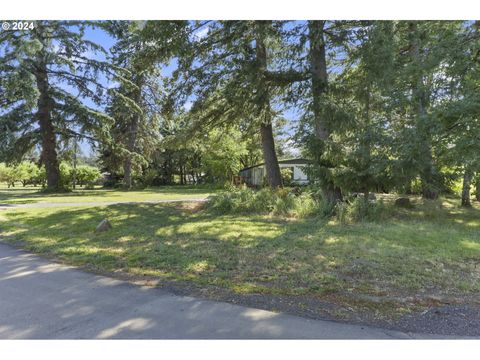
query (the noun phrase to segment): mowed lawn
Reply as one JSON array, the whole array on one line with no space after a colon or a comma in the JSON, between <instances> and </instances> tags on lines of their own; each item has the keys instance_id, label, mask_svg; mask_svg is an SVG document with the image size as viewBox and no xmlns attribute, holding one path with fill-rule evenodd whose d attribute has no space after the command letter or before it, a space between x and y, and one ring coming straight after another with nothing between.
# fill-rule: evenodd
<instances>
[{"instance_id":1,"label":"mowed lawn","mask_svg":"<svg viewBox=\"0 0 480 360\"><path fill-rule=\"evenodd\" d=\"M130 190L108 189L100 188L92 190L85 190L79 187L74 191L68 193L52 194L48 194L41 192L39 187L29 186L23 188L19 182L16 187L8 188L4 185L0 185L0 203L7 204L44 203L65 203L88 202L140 202L191 199L203 199L219 190L211 186L171 186L153 187L142 190Z\"/></svg>"},{"instance_id":2,"label":"mowed lawn","mask_svg":"<svg viewBox=\"0 0 480 360\"><path fill-rule=\"evenodd\" d=\"M431 297L478 298L480 287L480 208L477 202L472 209L458 208L459 199L444 199L440 201L424 203L418 199L413 210L400 210L388 221L345 224L320 218L288 219L266 216L248 216L214 215L201 208L201 204L126 204L94 207L26 208L0 211L0 235L4 241L17 244L26 249L58 258L67 263L110 272L121 271L137 275L148 275L169 279L190 281L202 285L214 285L224 287L238 293L253 293L308 296L335 299L353 308L373 297L391 299L387 311L391 314L401 310L395 299L418 299ZM104 218L108 218L114 227L107 232L94 233L95 226Z\"/></svg>"}]
</instances>

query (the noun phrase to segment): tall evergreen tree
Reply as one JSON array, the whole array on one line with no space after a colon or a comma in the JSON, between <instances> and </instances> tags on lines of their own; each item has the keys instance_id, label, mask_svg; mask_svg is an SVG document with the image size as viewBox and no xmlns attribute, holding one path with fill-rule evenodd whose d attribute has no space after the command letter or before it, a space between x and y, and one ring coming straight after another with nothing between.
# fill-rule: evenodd
<instances>
[{"instance_id":1,"label":"tall evergreen tree","mask_svg":"<svg viewBox=\"0 0 480 360\"><path fill-rule=\"evenodd\" d=\"M84 38L84 32L89 23L68 21L37 21L33 30L27 31L13 31L3 32L1 36L0 73L2 91L0 98L2 109L0 113L0 127L6 131L2 135L3 144L7 146L7 152L12 155L20 156L37 144L41 145L41 160L45 165L47 177L47 189L55 191L61 188L57 147L59 139L74 135L82 136L89 133L95 133L97 138L101 138L107 133L106 130L112 119L96 109L86 105L85 99L89 99L98 105L104 101L103 87L99 80L99 73L110 69L106 62L93 58L92 53L104 51L100 46Z\"/></svg>"},{"instance_id":2,"label":"tall evergreen tree","mask_svg":"<svg viewBox=\"0 0 480 360\"><path fill-rule=\"evenodd\" d=\"M341 143L342 158L340 164L342 170L338 177L337 181L342 189L347 191L364 192L367 200L369 191L381 191L392 187L391 164L388 148L391 138L388 129L388 114L382 96L388 86L392 60L390 45L392 31L391 22L377 22L372 24L356 28L357 45L349 48L344 63L344 71L337 78L337 82L342 90L341 96L349 100L349 111L351 116L345 124L336 131L337 141Z\"/></svg>"},{"instance_id":3,"label":"tall evergreen tree","mask_svg":"<svg viewBox=\"0 0 480 360\"><path fill-rule=\"evenodd\" d=\"M386 94L386 102L390 105L392 122L391 126L398 129L395 138L394 155L400 159L403 169L410 169L410 173L420 178L423 198L434 199L438 197L443 185L442 175L440 169L437 142L443 131L441 122L435 115L435 108L448 96L449 92L446 87L450 80L444 76L444 70L453 63L450 55L454 49L459 50L458 33L460 22L422 21L400 21L394 23L395 36L392 40L394 44L395 60L392 77L392 84L390 93Z\"/></svg>"},{"instance_id":4,"label":"tall evergreen tree","mask_svg":"<svg viewBox=\"0 0 480 360\"><path fill-rule=\"evenodd\" d=\"M326 107L327 103L326 94L328 90L327 53L325 35L325 29L326 21L311 20L308 24L309 52L311 79L311 109L313 116L313 124L315 140L314 144L319 147L313 151L319 155L317 164L320 165L320 171L323 173L320 178L324 193L329 202L335 202L342 199L341 189L336 185L329 175L330 168L334 165L331 162L322 157L335 125L332 121L328 123Z\"/></svg>"},{"instance_id":5,"label":"tall evergreen tree","mask_svg":"<svg viewBox=\"0 0 480 360\"><path fill-rule=\"evenodd\" d=\"M145 54L147 47L138 24L126 21L112 22L107 27L117 40L116 44L111 48L112 60L117 69L115 78L119 85L110 89L111 98L108 110L109 114L115 119L115 123L112 127L111 131L114 142L103 149L103 153L119 159L123 164L123 180L125 188L131 188L133 184L133 169L148 164L148 159L157 146L160 139L159 126L160 114L161 88L160 73L155 62L147 58Z\"/></svg>"},{"instance_id":6,"label":"tall evergreen tree","mask_svg":"<svg viewBox=\"0 0 480 360\"><path fill-rule=\"evenodd\" d=\"M341 63L343 54L353 43L352 39L356 28L363 26L362 23L346 21L335 21L313 20L304 25L297 26L297 40L299 45L296 56L298 60L306 59L307 61L295 71L288 70L285 74L291 83L301 83L296 94L291 96L293 103L303 107L303 123L301 131L301 143L305 143L305 154L312 159L312 163L308 170L311 178L319 181L326 201L332 204L342 200L342 191L340 186L342 173L342 144L335 140L337 133L345 130L345 125L352 120L346 94L337 86L336 79L344 71L344 67Z\"/></svg>"},{"instance_id":7,"label":"tall evergreen tree","mask_svg":"<svg viewBox=\"0 0 480 360\"><path fill-rule=\"evenodd\" d=\"M183 102L192 101L191 118L197 128L227 125L238 125L249 133L253 129L260 133L267 180L271 187L282 186L273 132L273 126L276 113L272 105L278 95L270 83L266 74L273 59L268 58L272 54L271 47L279 38L272 21L220 21L191 25L191 37L189 50L179 56L179 68L176 74L176 87L173 93L183 95ZM200 38L196 35L202 27L206 34Z\"/></svg>"},{"instance_id":8,"label":"tall evergreen tree","mask_svg":"<svg viewBox=\"0 0 480 360\"><path fill-rule=\"evenodd\" d=\"M162 105L168 109L169 105L165 103L164 80L161 75L161 67L170 61L174 55L178 55L186 42L187 21L145 21L141 22L121 21L111 21L104 26L117 40L115 44L111 49L112 57L111 61L115 64L117 70L115 78L118 84L111 89L108 111L115 119L115 123L111 130L111 134L115 141L101 148L101 159L104 167L113 173L118 173L122 167L124 187L132 188L134 170L140 170L148 164L159 146L162 135L160 128L166 117L171 115L169 110L162 110Z\"/></svg>"}]
</instances>

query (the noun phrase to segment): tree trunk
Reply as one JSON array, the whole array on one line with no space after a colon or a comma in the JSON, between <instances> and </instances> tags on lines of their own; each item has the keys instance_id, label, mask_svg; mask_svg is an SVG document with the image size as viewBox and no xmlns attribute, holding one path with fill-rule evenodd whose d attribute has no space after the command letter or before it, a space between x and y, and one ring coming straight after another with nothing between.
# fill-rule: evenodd
<instances>
[{"instance_id":1,"label":"tree trunk","mask_svg":"<svg viewBox=\"0 0 480 360\"><path fill-rule=\"evenodd\" d=\"M130 189L131 189L133 184L132 179L132 163L131 158L132 157L128 156L127 157L124 161L123 167L124 171L124 177L123 181L125 188Z\"/></svg>"},{"instance_id":2,"label":"tree trunk","mask_svg":"<svg viewBox=\"0 0 480 360\"><path fill-rule=\"evenodd\" d=\"M180 184L183 185L184 185L183 167L184 166L180 165L179 169L180 175L179 173L180 177Z\"/></svg>"},{"instance_id":3,"label":"tree trunk","mask_svg":"<svg viewBox=\"0 0 480 360\"><path fill-rule=\"evenodd\" d=\"M275 150L274 140L272 128L272 124L261 124L261 130L262 146L265 163L266 172L268 184L273 188L282 187L281 175Z\"/></svg>"},{"instance_id":4,"label":"tree trunk","mask_svg":"<svg viewBox=\"0 0 480 360\"><path fill-rule=\"evenodd\" d=\"M267 67L267 52L264 41L265 35L265 29L266 23L263 21L256 21L256 56L258 73L257 86L259 113L262 121L260 125L260 130L263 154L266 170L267 180L270 187L275 188L282 187L282 181L281 174L276 153L272 125L272 119L270 103L270 93L265 74Z\"/></svg>"},{"instance_id":5,"label":"tree trunk","mask_svg":"<svg viewBox=\"0 0 480 360\"><path fill-rule=\"evenodd\" d=\"M420 160L420 176L422 183L422 196L426 199L435 199L439 196L434 177L435 169L433 160L430 131L427 121L427 114L426 110L427 100L427 96L423 87L423 75L420 70L414 77L412 84L412 100L414 103L417 133L420 139L420 144L419 153L422 158ZM414 66L421 66L422 60L420 57L420 50L419 35L416 21L409 22L410 48L410 54L411 60Z\"/></svg>"},{"instance_id":6,"label":"tree trunk","mask_svg":"<svg viewBox=\"0 0 480 360\"><path fill-rule=\"evenodd\" d=\"M475 186L476 192L475 190L476 200L480 202L480 174L477 174L476 184Z\"/></svg>"},{"instance_id":7,"label":"tree trunk","mask_svg":"<svg viewBox=\"0 0 480 360\"><path fill-rule=\"evenodd\" d=\"M323 29L324 29L325 21L309 21L308 25L309 27L310 53L310 68L312 76L312 90L313 102L314 124L315 134L318 139L324 141L328 140L330 133L325 122L323 121L321 111L321 102L322 98L327 91L328 81L328 77L326 59L326 53Z\"/></svg>"},{"instance_id":8,"label":"tree trunk","mask_svg":"<svg viewBox=\"0 0 480 360\"><path fill-rule=\"evenodd\" d=\"M131 189L133 185L132 176L132 155L135 151L138 130L141 114L134 112L132 116L127 128L127 142L126 147L129 153L127 155L124 161L124 185L127 189ZM137 88L133 94L133 99L140 108L141 106L141 101L143 82L143 75L138 75L135 82L137 86Z\"/></svg>"},{"instance_id":9,"label":"tree trunk","mask_svg":"<svg viewBox=\"0 0 480 360\"><path fill-rule=\"evenodd\" d=\"M471 181L473 173L469 169L465 169L464 173L463 182L462 192L461 201L461 206L466 207L471 207L470 194Z\"/></svg>"},{"instance_id":10,"label":"tree trunk","mask_svg":"<svg viewBox=\"0 0 480 360\"><path fill-rule=\"evenodd\" d=\"M36 116L38 121L42 144L42 158L45 164L47 183L47 189L57 192L60 188L60 174L59 165L56 148L56 141L55 130L51 119L52 101L49 94L49 84L46 60L43 51L39 51L36 60L35 69L35 75L37 87L39 94L37 105L37 112ZM43 36L43 30L41 25L38 25L37 28L39 40L46 46Z\"/></svg>"},{"instance_id":11,"label":"tree trunk","mask_svg":"<svg viewBox=\"0 0 480 360\"><path fill-rule=\"evenodd\" d=\"M76 189L77 177L77 138L75 135L74 139L74 143L73 162L73 178L72 185L74 191ZM82 184L80 181L80 186L82 186Z\"/></svg>"},{"instance_id":12,"label":"tree trunk","mask_svg":"<svg viewBox=\"0 0 480 360\"><path fill-rule=\"evenodd\" d=\"M311 85L313 104L314 126L315 136L322 144L329 139L331 132L323 118L322 113L322 97L327 93L328 79L326 56L326 50L324 36L324 31L325 21L308 21L310 47L309 51L310 63L310 68L312 80ZM325 178L321 180L323 191L327 201L331 203L342 201L342 194L341 189L335 186L331 179ZM319 164L324 167L327 164Z\"/></svg>"}]
</instances>

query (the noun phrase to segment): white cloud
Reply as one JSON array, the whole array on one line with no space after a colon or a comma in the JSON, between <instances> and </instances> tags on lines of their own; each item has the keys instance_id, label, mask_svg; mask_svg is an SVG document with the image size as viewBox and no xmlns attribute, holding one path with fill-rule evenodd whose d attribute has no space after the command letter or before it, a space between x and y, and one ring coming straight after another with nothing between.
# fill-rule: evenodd
<instances>
[{"instance_id":1,"label":"white cloud","mask_svg":"<svg viewBox=\"0 0 480 360\"><path fill-rule=\"evenodd\" d=\"M184 105L184 109L187 111L189 111L193 105L193 102L191 101L187 101Z\"/></svg>"},{"instance_id":2,"label":"white cloud","mask_svg":"<svg viewBox=\"0 0 480 360\"><path fill-rule=\"evenodd\" d=\"M285 151L289 153L291 156L298 157L301 155L301 150L297 147L295 145L294 141L290 139L285 142Z\"/></svg>"},{"instance_id":3,"label":"white cloud","mask_svg":"<svg viewBox=\"0 0 480 360\"><path fill-rule=\"evenodd\" d=\"M106 85L107 88L110 89L117 88L120 84L119 82L115 81L108 81Z\"/></svg>"},{"instance_id":4,"label":"white cloud","mask_svg":"<svg viewBox=\"0 0 480 360\"><path fill-rule=\"evenodd\" d=\"M208 35L210 28L207 26L204 27L196 31L193 35L195 39L197 41L202 39Z\"/></svg>"}]
</instances>

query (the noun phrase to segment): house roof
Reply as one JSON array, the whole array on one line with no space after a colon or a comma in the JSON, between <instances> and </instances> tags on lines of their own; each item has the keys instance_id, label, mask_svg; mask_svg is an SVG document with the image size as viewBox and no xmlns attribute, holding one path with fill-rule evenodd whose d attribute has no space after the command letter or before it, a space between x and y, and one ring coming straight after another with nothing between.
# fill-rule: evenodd
<instances>
[{"instance_id":1,"label":"house roof","mask_svg":"<svg viewBox=\"0 0 480 360\"><path fill-rule=\"evenodd\" d=\"M310 160L302 158L296 158L298 159L293 159L279 160L278 163L281 164L307 164L311 162ZM240 172L247 170L265 165L265 163L260 163L255 165L241 169Z\"/></svg>"}]
</instances>

